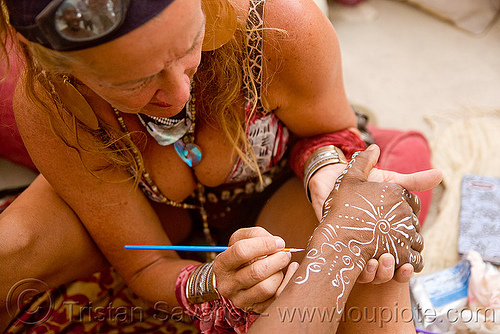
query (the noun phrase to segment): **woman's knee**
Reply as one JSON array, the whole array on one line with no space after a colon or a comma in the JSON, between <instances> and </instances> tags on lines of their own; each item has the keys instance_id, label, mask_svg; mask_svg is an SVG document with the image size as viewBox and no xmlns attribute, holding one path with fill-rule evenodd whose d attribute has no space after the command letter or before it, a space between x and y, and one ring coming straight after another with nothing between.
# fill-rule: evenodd
<instances>
[{"instance_id":1,"label":"woman's knee","mask_svg":"<svg viewBox=\"0 0 500 334\"><path fill-rule=\"evenodd\" d=\"M55 192L45 179L38 177L0 216L0 262L3 268L0 280L4 280L8 277L12 278L41 277L56 285L65 283L78 277L85 276L109 266L101 253L74 212Z\"/></svg>"},{"instance_id":2,"label":"woman's knee","mask_svg":"<svg viewBox=\"0 0 500 334\"><path fill-rule=\"evenodd\" d=\"M30 265L31 260L41 261L41 257L48 256L46 247L49 246L55 250L57 244L49 244L54 241L54 232L57 232L57 222L62 216L55 214L54 210L58 210L62 205L58 201L53 193L55 193L44 179L40 175L0 216L0 254L0 258L3 264L10 263L23 267L25 264Z\"/></svg>"},{"instance_id":3,"label":"woman's knee","mask_svg":"<svg viewBox=\"0 0 500 334\"><path fill-rule=\"evenodd\" d=\"M18 286L24 282L30 282L37 277L42 277L36 261L29 260L35 258L36 250L36 241L38 237L34 232L21 223L22 219L19 211L15 210L3 211L0 217L0 261L1 265L0 284L0 300L2 307L0 307L0 320L4 317L9 320L11 315L4 314L6 310L2 309L7 301L17 300L18 296L14 294Z\"/></svg>"},{"instance_id":4,"label":"woman's knee","mask_svg":"<svg viewBox=\"0 0 500 334\"><path fill-rule=\"evenodd\" d=\"M5 210L0 216L0 246L0 262L4 265L11 263L16 267L23 266L30 254L34 253L36 241L40 236L35 231L24 224L26 214L22 213L21 210L13 210ZM4 274L7 271L3 270Z\"/></svg>"}]
</instances>

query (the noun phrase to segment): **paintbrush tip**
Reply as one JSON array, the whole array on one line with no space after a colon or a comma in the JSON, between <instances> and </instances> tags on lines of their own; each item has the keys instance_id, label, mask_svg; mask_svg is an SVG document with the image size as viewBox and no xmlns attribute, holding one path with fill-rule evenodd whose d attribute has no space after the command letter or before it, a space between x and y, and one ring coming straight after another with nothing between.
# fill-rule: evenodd
<instances>
[{"instance_id":1,"label":"paintbrush tip","mask_svg":"<svg viewBox=\"0 0 500 334\"><path fill-rule=\"evenodd\" d=\"M297 248L285 248L284 251L287 251L293 253L298 252L305 251L305 249Z\"/></svg>"}]
</instances>

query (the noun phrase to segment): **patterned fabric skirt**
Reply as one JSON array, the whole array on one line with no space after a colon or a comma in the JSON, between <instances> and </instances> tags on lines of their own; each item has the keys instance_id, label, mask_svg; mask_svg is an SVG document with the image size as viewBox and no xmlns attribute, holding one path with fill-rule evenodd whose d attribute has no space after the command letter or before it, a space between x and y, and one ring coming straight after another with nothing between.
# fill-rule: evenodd
<instances>
[{"instance_id":1,"label":"patterned fabric skirt","mask_svg":"<svg viewBox=\"0 0 500 334\"><path fill-rule=\"evenodd\" d=\"M86 278L40 293L25 301L17 301L8 300L9 314L17 313L16 317L10 324L5 333L9 334L20 333L141 333L172 333L185 334L198 333L197 329L178 307L167 313L167 305L159 303L151 305L134 294L111 267L109 270L96 273ZM44 283L33 278L19 282L13 289L23 290L23 284Z\"/></svg>"}]
</instances>

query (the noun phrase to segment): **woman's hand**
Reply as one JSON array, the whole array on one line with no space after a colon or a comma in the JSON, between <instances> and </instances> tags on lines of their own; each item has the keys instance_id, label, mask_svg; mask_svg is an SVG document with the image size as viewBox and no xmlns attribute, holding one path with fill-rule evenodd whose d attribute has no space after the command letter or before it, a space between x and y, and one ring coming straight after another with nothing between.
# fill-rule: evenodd
<instances>
[{"instance_id":1,"label":"woman's hand","mask_svg":"<svg viewBox=\"0 0 500 334\"><path fill-rule=\"evenodd\" d=\"M393 279L400 283L404 283L409 281L414 273L412 265L408 264L404 265L395 272L395 260L393 256L387 253L382 255L379 259L370 259L356 282L367 284L367 283L380 284L385 283ZM311 195L313 209L318 219L321 219L323 204L330 193L337 178L345 168L346 164L335 164L323 167L314 174L309 183L309 187Z\"/></svg>"},{"instance_id":2,"label":"woman's hand","mask_svg":"<svg viewBox=\"0 0 500 334\"><path fill-rule=\"evenodd\" d=\"M217 256L213 265L218 291L225 297L231 300L234 305L242 309L260 312L266 309L283 289L297 267L295 263L290 265L284 280L282 269L290 263L291 253L282 251L286 245L283 239L272 235L261 227L238 229L231 237L229 243L230 248Z\"/></svg>"},{"instance_id":3,"label":"woman's hand","mask_svg":"<svg viewBox=\"0 0 500 334\"><path fill-rule=\"evenodd\" d=\"M380 284L389 282L392 279L400 283L405 283L409 282L414 273L414 269L412 265L408 263L404 264L396 270L395 259L393 255L389 253L386 253L381 255L378 259L370 259L357 280L357 283L368 284L366 283Z\"/></svg>"},{"instance_id":4,"label":"woman's hand","mask_svg":"<svg viewBox=\"0 0 500 334\"><path fill-rule=\"evenodd\" d=\"M432 189L440 183L442 178L442 173L438 170L434 169L410 174L402 174L395 172L382 170L373 168L368 177L368 181L375 182L387 182L397 184L411 192L417 192ZM344 170L346 164L334 164L325 166L316 172L309 181L309 188L311 196L313 209L319 221L321 219L323 204L330 193L338 177ZM378 146L375 146L377 150L379 152Z\"/></svg>"},{"instance_id":5,"label":"woman's hand","mask_svg":"<svg viewBox=\"0 0 500 334\"><path fill-rule=\"evenodd\" d=\"M395 257L397 267L409 262L417 272L424 268L420 253L423 248L423 241L419 233L419 226L417 215L420 210L420 204L418 198L397 184L384 182L372 182L367 180L371 170L378 160L379 150L376 145L372 145L366 151L353 155L351 161L336 181L330 194L325 202L320 226L340 244L349 249L354 255L363 257L367 262L370 258L379 258L382 254L389 253Z\"/></svg>"},{"instance_id":6,"label":"woman's hand","mask_svg":"<svg viewBox=\"0 0 500 334\"><path fill-rule=\"evenodd\" d=\"M373 283L378 284L387 282L393 279L401 283L408 282L414 273L413 266L409 264L405 264L395 271L395 260L393 255L387 253L382 255L378 260L374 259L369 260L362 273L358 279L357 283ZM433 188L441 181L442 175L440 171L436 170L432 170L411 174L404 174L376 169L372 169L368 177L368 181L377 182L389 182L398 184L410 191L421 191ZM323 167L311 178L309 185L312 201L312 205L318 219L321 219L322 208L325 201L334 185L337 178L346 166L342 164L336 164ZM420 226L417 218L416 225L420 232ZM416 212L417 217L419 212Z\"/></svg>"}]
</instances>

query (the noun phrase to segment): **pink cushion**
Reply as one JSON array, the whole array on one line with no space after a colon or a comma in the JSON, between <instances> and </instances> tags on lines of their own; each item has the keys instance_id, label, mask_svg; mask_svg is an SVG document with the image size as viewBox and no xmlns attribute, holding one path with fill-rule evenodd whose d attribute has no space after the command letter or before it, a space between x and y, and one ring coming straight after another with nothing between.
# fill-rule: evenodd
<instances>
[{"instance_id":1,"label":"pink cushion","mask_svg":"<svg viewBox=\"0 0 500 334\"><path fill-rule=\"evenodd\" d=\"M9 56L10 62L10 68L6 79L0 83L0 156L17 164L36 170L36 168L28 154L20 135L15 121L12 104L14 91L19 77L20 66L16 55L11 52ZM0 63L0 78L4 77L6 69L5 60Z\"/></svg>"},{"instance_id":2,"label":"pink cushion","mask_svg":"<svg viewBox=\"0 0 500 334\"><path fill-rule=\"evenodd\" d=\"M382 169L406 174L431 169L431 152L427 140L420 132L414 131L404 131L381 129L370 124L369 129L381 151L378 167ZM421 212L419 218L421 224L423 224L428 212L432 199L432 190L421 192L415 192L419 197L421 201Z\"/></svg>"}]
</instances>

